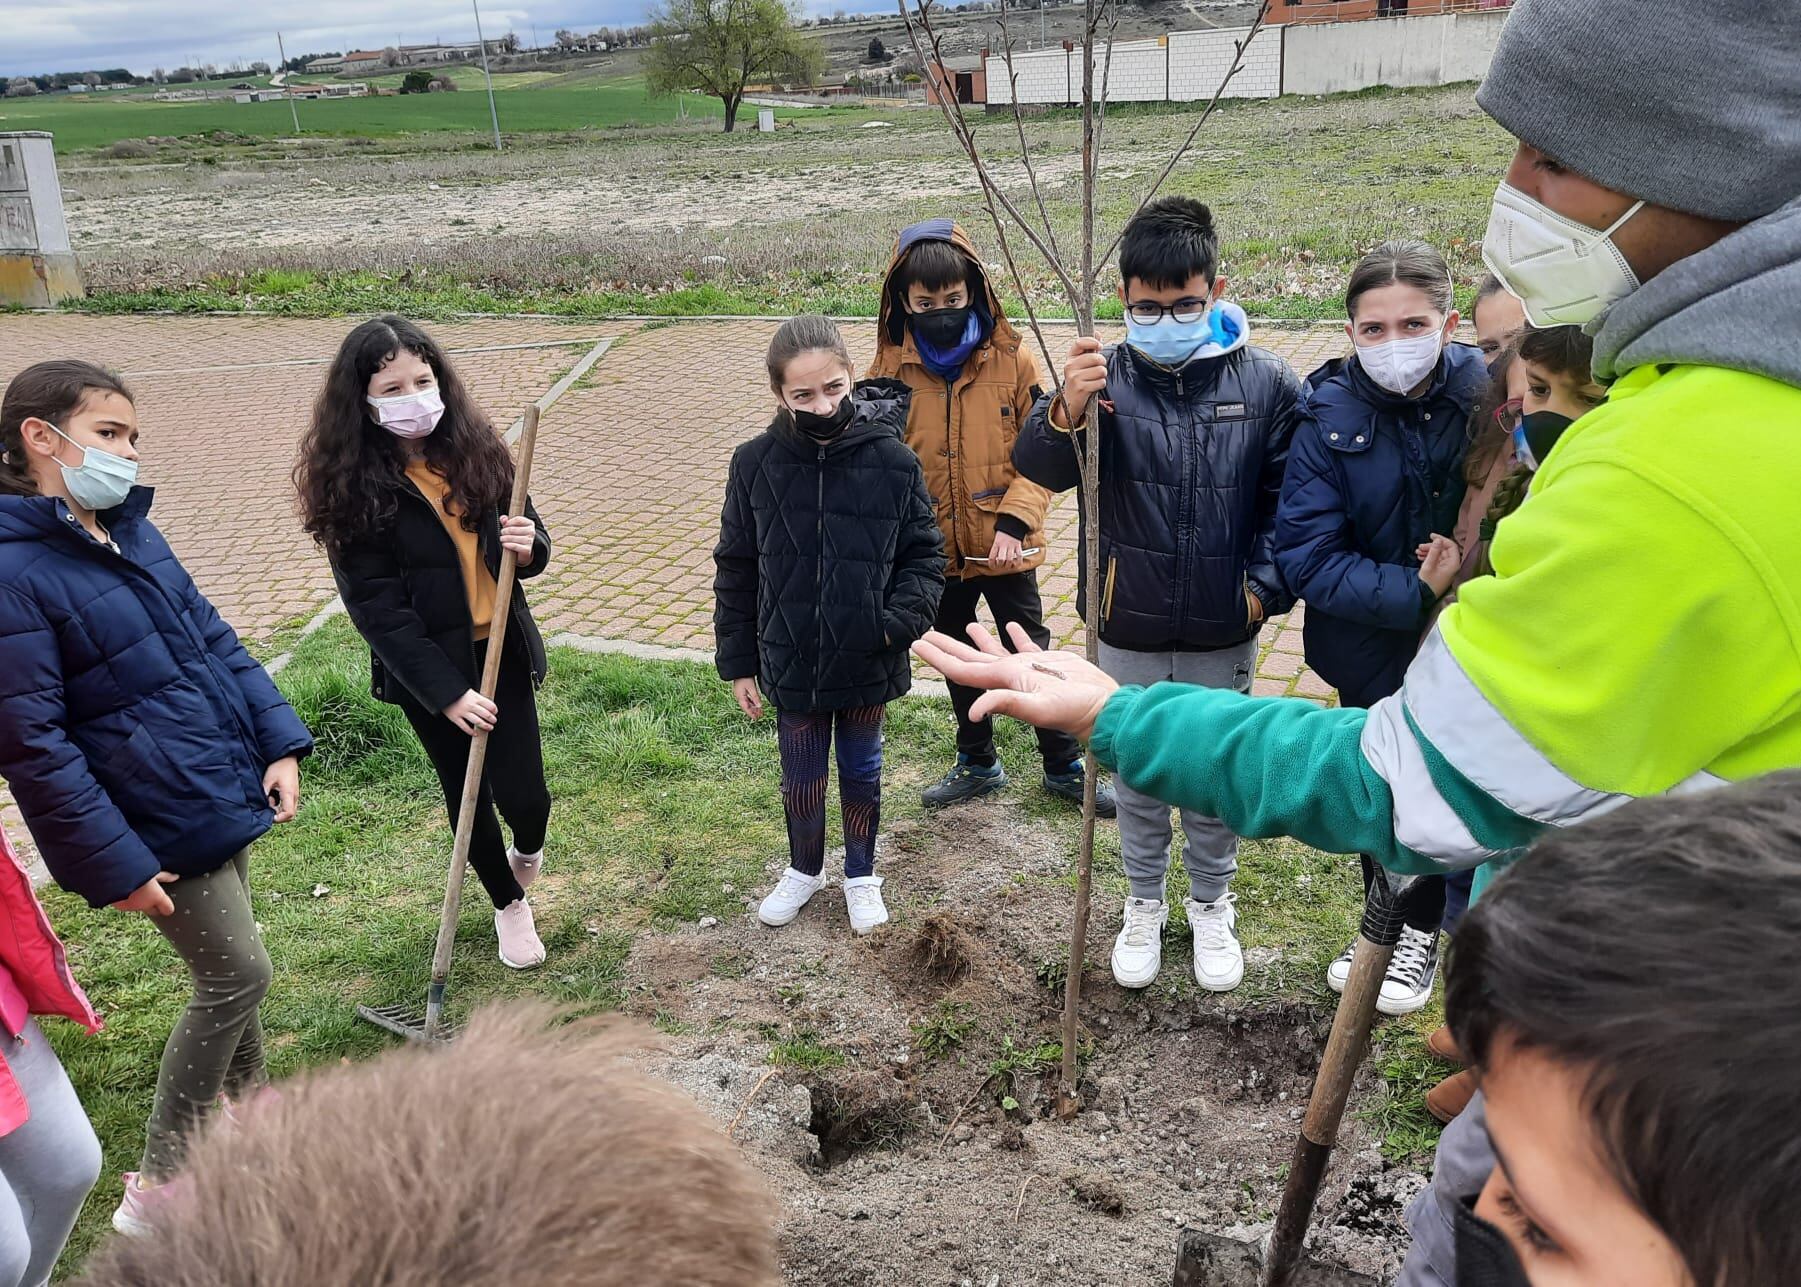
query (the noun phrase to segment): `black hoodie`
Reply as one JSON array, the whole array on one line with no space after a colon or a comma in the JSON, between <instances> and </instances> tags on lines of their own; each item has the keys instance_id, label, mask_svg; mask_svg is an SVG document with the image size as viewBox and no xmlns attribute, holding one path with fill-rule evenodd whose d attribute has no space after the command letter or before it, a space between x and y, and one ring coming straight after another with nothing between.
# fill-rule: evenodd
<instances>
[{"instance_id":1,"label":"black hoodie","mask_svg":"<svg viewBox=\"0 0 1801 1287\"><path fill-rule=\"evenodd\" d=\"M902 440L910 393L904 384L883 380L856 385L854 416L840 435L824 443L800 433L783 411L761 435L737 448L730 466L715 562L717 669L726 681L755 676L778 711L807 712L879 705L899 697L910 688L909 645L931 627L943 589L941 538L917 458Z\"/></svg>"}]
</instances>

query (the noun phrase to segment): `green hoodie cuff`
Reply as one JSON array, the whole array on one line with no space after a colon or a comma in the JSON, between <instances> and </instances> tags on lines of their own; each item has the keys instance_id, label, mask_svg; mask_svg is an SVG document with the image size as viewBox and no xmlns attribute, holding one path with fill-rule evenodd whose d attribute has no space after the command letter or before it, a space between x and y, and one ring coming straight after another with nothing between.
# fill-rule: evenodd
<instances>
[{"instance_id":1,"label":"green hoodie cuff","mask_svg":"<svg viewBox=\"0 0 1801 1287\"><path fill-rule=\"evenodd\" d=\"M1108 700L1096 721L1091 738L1091 747L1100 765L1111 773L1117 770L1115 739L1121 726L1131 718L1138 701L1146 691L1142 686L1121 687Z\"/></svg>"}]
</instances>

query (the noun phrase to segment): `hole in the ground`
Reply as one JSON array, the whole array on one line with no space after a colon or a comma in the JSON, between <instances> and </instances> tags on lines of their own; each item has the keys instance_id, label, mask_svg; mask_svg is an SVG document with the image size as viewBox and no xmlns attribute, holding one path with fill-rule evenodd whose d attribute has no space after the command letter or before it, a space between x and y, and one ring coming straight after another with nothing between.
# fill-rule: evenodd
<instances>
[{"instance_id":1,"label":"hole in the ground","mask_svg":"<svg viewBox=\"0 0 1801 1287\"><path fill-rule=\"evenodd\" d=\"M863 1152L896 1146L915 1122L917 1097L909 1085L879 1071L820 1074L806 1082L811 1098L810 1130L819 1140L821 1169L829 1169Z\"/></svg>"}]
</instances>

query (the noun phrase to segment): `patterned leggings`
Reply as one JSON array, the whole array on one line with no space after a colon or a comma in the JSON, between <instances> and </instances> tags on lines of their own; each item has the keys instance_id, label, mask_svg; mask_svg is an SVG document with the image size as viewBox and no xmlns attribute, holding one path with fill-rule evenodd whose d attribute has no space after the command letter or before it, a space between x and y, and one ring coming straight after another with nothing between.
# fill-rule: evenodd
<instances>
[{"instance_id":1,"label":"patterned leggings","mask_svg":"<svg viewBox=\"0 0 1801 1287\"><path fill-rule=\"evenodd\" d=\"M791 866L808 875L819 875L824 865L826 829L825 803L834 726L845 843L845 876L852 879L873 874L875 839L879 824L884 705L810 713L779 713L777 729L782 769L782 794L790 844Z\"/></svg>"}]
</instances>

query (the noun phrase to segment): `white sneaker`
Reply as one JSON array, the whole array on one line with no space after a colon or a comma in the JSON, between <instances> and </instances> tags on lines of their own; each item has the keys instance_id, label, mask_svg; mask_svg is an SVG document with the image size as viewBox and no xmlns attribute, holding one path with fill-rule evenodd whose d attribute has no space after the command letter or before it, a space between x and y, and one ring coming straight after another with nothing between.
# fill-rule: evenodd
<instances>
[{"instance_id":1,"label":"white sneaker","mask_svg":"<svg viewBox=\"0 0 1801 1287\"><path fill-rule=\"evenodd\" d=\"M1408 1015L1422 1009L1431 999L1438 960L1438 933L1404 926L1387 971L1377 1002L1378 1012L1390 1016Z\"/></svg>"},{"instance_id":2,"label":"white sneaker","mask_svg":"<svg viewBox=\"0 0 1801 1287\"><path fill-rule=\"evenodd\" d=\"M846 879L843 884L849 918L854 933L864 936L890 919L881 892L883 878L873 876Z\"/></svg>"},{"instance_id":3,"label":"white sneaker","mask_svg":"<svg viewBox=\"0 0 1801 1287\"><path fill-rule=\"evenodd\" d=\"M1129 897L1125 903L1122 928L1115 941L1111 960L1113 976L1121 987L1135 989L1146 987L1156 979L1161 963L1161 936L1168 917L1168 906L1164 901Z\"/></svg>"},{"instance_id":4,"label":"white sneaker","mask_svg":"<svg viewBox=\"0 0 1801 1287\"><path fill-rule=\"evenodd\" d=\"M808 875L790 867L784 873L775 887L762 901L758 910L758 919L767 926L778 927L791 923L810 899L825 883L823 875Z\"/></svg>"},{"instance_id":5,"label":"white sneaker","mask_svg":"<svg viewBox=\"0 0 1801 1287\"><path fill-rule=\"evenodd\" d=\"M1193 961L1196 980L1203 989L1214 992L1225 992L1236 988L1243 979L1244 963L1242 949L1234 933L1236 895L1228 892L1213 902L1204 903L1188 897L1184 903L1193 936Z\"/></svg>"},{"instance_id":6,"label":"white sneaker","mask_svg":"<svg viewBox=\"0 0 1801 1287\"><path fill-rule=\"evenodd\" d=\"M1328 986L1336 993L1342 993L1348 982L1356 946L1356 939L1328 966L1326 974Z\"/></svg>"},{"instance_id":7,"label":"white sneaker","mask_svg":"<svg viewBox=\"0 0 1801 1287\"><path fill-rule=\"evenodd\" d=\"M500 960L509 967L518 970L533 968L541 964L546 959L546 950L535 929L533 913L526 899L520 898L494 913Z\"/></svg>"}]
</instances>

